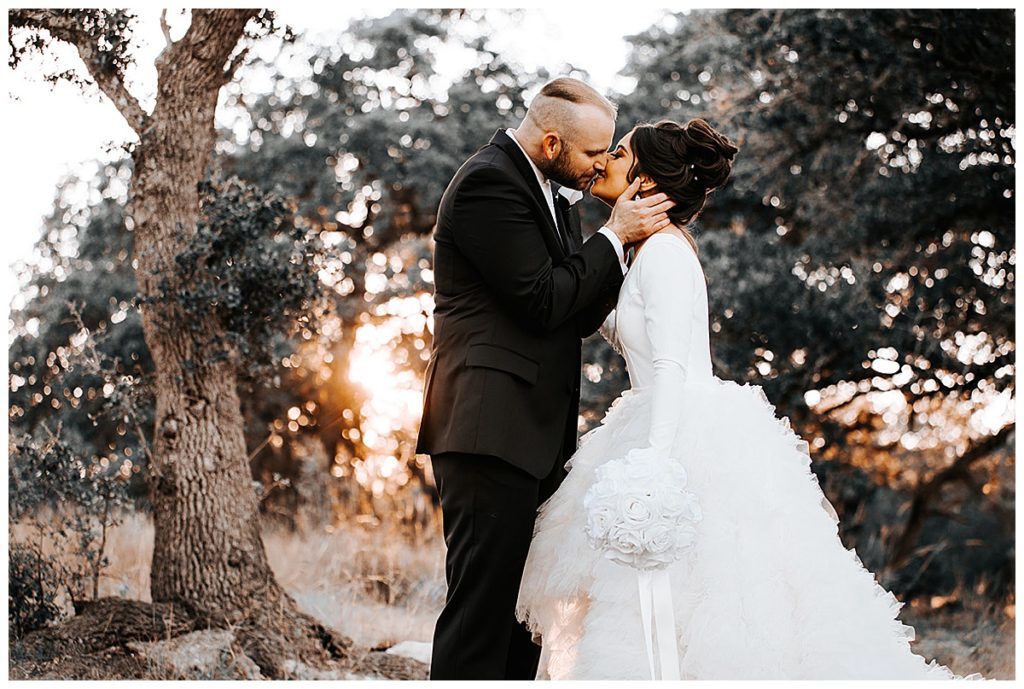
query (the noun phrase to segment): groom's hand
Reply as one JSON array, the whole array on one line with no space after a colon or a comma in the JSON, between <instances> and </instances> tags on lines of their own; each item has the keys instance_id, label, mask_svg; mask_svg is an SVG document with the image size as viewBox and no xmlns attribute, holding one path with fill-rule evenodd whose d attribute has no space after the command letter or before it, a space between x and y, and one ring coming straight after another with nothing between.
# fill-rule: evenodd
<instances>
[{"instance_id":1,"label":"groom's hand","mask_svg":"<svg viewBox=\"0 0 1024 689\"><path fill-rule=\"evenodd\" d=\"M605 226L613 232L624 245L635 243L672 224L666 212L676 204L665 194L660 192L651 196L634 200L634 197L639 190L641 181L638 176L618 198Z\"/></svg>"}]
</instances>

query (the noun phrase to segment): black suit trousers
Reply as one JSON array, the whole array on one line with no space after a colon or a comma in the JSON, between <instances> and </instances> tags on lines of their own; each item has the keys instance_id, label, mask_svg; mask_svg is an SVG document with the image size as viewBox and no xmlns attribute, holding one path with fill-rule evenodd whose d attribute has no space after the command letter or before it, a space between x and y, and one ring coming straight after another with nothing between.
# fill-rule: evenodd
<instances>
[{"instance_id":1,"label":"black suit trousers","mask_svg":"<svg viewBox=\"0 0 1024 689\"><path fill-rule=\"evenodd\" d=\"M538 665L541 647L532 642L530 633L514 616L523 570L532 537L537 507L552 495L565 476L564 458L559 457L549 475L542 479L498 458L484 455L447 452L431 455L432 468L442 508L443 528L447 550L445 571L448 588L446 603L435 625L430 673L430 680L469 679L534 679Z\"/></svg>"}]
</instances>

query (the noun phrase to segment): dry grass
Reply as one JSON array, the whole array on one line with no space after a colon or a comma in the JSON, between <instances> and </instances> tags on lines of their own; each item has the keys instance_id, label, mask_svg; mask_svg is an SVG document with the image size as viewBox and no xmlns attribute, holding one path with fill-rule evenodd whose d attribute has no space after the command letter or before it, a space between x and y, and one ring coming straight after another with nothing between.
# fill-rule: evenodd
<instances>
[{"instance_id":1,"label":"dry grass","mask_svg":"<svg viewBox=\"0 0 1024 689\"><path fill-rule=\"evenodd\" d=\"M301 536L269 526L262 531L269 562L278 581L296 600L302 609L364 646L373 648L406 640L431 641L434 622L444 603L444 545L438 533L416 546L392 528L351 525ZM99 595L151 601L150 576L153 542L153 523L147 515L127 512L122 523L108 531L108 565L99 581ZM26 524L13 524L11 542L31 539L33 532ZM43 546L47 555L66 549L50 541ZM70 613L70 603L63 594L57 601Z\"/></svg>"},{"instance_id":2,"label":"dry grass","mask_svg":"<svg viewBox=\"0 0 1024 689\"><path fill-rule=\"evenodd\" d=\"M292 594L303 609L363 645L373 648L408 640L431 641L435 620L443 605L445 593L443 540L436 536L425 542L414 544L393 529L353 525L335 529L333 533L316 533L302 537L279 531L264 531L264 540L272 568L280 583Z\"/></svg>"},{"instance_id":3,"label":"dry grass","mask_svg":"<svg viewBox=\"0 0 1024 689\"><path fill-rule=\"evenodd\" d=\"M444 546L439 534L429 534L427 539L414 543L393 529L350 524L333 530L301 535L265 527L264 541L271 567L277 579L305 611L366 647L383 648L404 640L429 641L444 600ZM932 611L928 606L907 605L900 618L917 629L914 651L929 659L934 658L961 674L978 671L993 679L1013 679L1014 671L1015 632L1012 606L994 605L980 598L975 601L962 600L962 606ZM131 514L108 535L110 565L100 579L100 595L150 601L149 581L154 527L146 515ZM13 525L12 539L22 539L32 533L23 525Z\"/></svg>"},{"instance_id":4,"label":"dry grass","mask_svg":"<svg viewBox=\"0 0 1024 689\"><path fill-rule=\"evenodd\" d=\"M1015 678L1015 609L1013 604L997 604L983 597L968 594L953 604L934 609L923 600L920 604L905 606L900 615L901 620L915 628L917 638L912 644L914 651L929 660L936 659L957 674L966 675L977 671L988 679L1011 680Z\"/></svg>"},{"instance_id":5,"label":"dry grass","mask_svg":"<svg viewBox=\"0 0 1024 689\"><path fill-rule=\"evenodd\" d=\"M100 597L111 596L141 600L149 602L151 598L150 585L150 573L153 543L153 526L148 516L133 512L126 512L120 525L108 529L106 554L111 564L100 574L98 592ZM11 543L40 543L44 557L60 554L59 561L67 562L65 553L77 551L77 534L70 532L64 538L40 540L36 531L28 522L11 523L9 530ZM36 521L43 524L57 524L59 515L48 507L40 510L35 517ZM65 592L60 592L56 601L70 614L73 610Z\"/></svg>"}]
</instances>

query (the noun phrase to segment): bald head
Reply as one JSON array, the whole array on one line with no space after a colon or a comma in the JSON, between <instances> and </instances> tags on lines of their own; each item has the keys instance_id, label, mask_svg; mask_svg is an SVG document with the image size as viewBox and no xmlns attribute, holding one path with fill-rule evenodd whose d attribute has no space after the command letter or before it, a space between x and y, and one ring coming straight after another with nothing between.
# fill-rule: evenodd
<instances>
[{"instance_id":1,"label":"bald head","mask_svg":"<svg viewBox=\"0 0 1024 689\"><path fill-rule=\"evenodd\" d=\"M571 78L559 78L545 84L531 103L527 113L516 132L516 138L533 161L544 174L563 185L583 189L603 167L607 150L611 143L616 115L616 106L590 86L579 80Z\"/></svg>"},{"instance_id":2,"label":"bald head","mask_svg":"<svg viewBox=\"0 0 1024 689\"><path fill-rule=\"evenodd\" d=\"M576 140L580 131L585 130L593 119L610 119L614 125L617 107L597 91L580 80L564 77L550 81L545 85L531 103L522 124L542 132L551 131L561 134L567 141L572 142Z\"/></svg>"}]
</instances>

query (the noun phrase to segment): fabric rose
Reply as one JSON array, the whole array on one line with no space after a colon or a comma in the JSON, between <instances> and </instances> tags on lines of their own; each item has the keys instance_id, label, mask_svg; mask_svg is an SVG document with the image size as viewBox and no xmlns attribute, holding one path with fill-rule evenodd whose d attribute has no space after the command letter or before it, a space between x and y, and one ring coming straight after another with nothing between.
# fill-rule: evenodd
<instances>
[{"instance_id":1,"label":"fabric rose","mask_svg":"<svg viewBox=\"0 0 1024 689\"><path fill-rule=\"evenodd\" d=\"M610 504L601 504L596 506L588 512L588 528L597 533L605 534L615 521L617 513Z\"/></svg>"},{"instance_id":2,"label":"fabric rose","mask_svg":"<svg viewBox=\"0 0 1024 689\"><path fill-rule=\"evenodd\" d=\"M647 548L651 553L659 554L669 551L672 547L675 541L675 531L678 527L666 520L655 524L645 531L645 537L644 541Z\"/></svg>"},{"instance_id":3,"label":"fabric rose","mask_svg":"<svg viewBox=\"0 0 1024 689\"><path fill-rule=\"evenodd\" d=\"M624 508L622 512L622 519L628 525L634 528L643 527L653 522L653 515L651 506L646 503L643 495L629 495L624 502Z\"/></svg>"},{"instance_id":4,"label":"fabric rose","mask_svg":"<svg viewBox=\"0 0 1024 689\"><path fill-rule=\"evenodd\" d=\"M687 499L684 493L676 491L668 491L664 496L661 503L664 516L670 519L676 519L690 513L690 503Z\"/></svg>"},{"instance_id":5,"label":"fabric rose","mask_svg":"<svg viewBox=\"0 0 1024 689\"><path fill-rule=\"evenodd\" d=\"M633 554L641 552L643 548L643 542L639 531L625 527L619 524L614 524L609 528L608 535L609 543L619 552L625 554Z\"/></svg>"}]
</instances>

